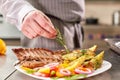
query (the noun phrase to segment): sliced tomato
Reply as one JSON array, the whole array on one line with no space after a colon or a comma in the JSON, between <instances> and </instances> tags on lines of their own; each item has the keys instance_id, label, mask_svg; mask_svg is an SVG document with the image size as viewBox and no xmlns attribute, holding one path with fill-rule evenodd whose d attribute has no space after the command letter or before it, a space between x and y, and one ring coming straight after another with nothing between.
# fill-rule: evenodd
<instances>
[{"instance_id":1,"label":"sliced tomato","mask_svg":"<svg viewBox=\"0 0 120 80\"><path fill-rule=\"evenodd\" d=\"M88 68L80 67L79 67L75 69L75 73L80 74L88 74L92 73L92 70Z\"/></svg>"}]
</instances>

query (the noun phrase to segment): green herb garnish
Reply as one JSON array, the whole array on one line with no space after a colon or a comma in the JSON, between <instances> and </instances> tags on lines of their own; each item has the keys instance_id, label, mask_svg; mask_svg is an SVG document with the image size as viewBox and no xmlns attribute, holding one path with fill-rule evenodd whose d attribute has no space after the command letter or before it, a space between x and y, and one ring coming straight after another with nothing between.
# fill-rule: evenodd
<instances>
[{"instance_id":1,"label":"green herb garnish","mask_svg":"<svg viewBox=\"0 0 120 80\"><path fill-rule=\"evenodd\" d=\"M58 77L55 77L51 78L51 80L58 80L60 78Z\"/></svg>"},{"instance_id":2,"label":"green herb garnish","mask_svg":"<svg viewBox=\"0 0 120 80\"><path fill-rule=\"evenodd\" d=\"M27 70L25 71L29 74L32 74L36 71L34 70L30 69L32 70Z\"/></svg>"},{"instance_id":3,"label":"green herb garnish","mask_svg":"<svg viewBox=\"0 0 120 80\"><path fill-rule=\"evenodd\" d=\"M80 51L82 52L81 53L85 54L85 53L88 51L84 49Z\"/></svg>"},{"instance_id":4,"label":"green herb garnish","mask_svg":"<svg viewBox=\"0 0 120 80\"><path fill-rule=\"evenodd\" d=\"M86 78L87 75L85 74L77 74L75 75L63 77L64 79L65 80L74 80L79 79ZM51 80L58 80L60 78L58 77L55 77L51 78Z\"/></svg>"},{"instance_id":5,"label":"green herb garnish","mask_svg":"<svg viewBox=\"0 0 120 80\"><path fill-rule=\"evenodd\" d=\"M84 74L77 74L79 75L74 75L70 77L69 76L69 80L81 79L86 77L88 75ZM66 80L67 80L67 79L66 78Z\"/></svg>"},{"instance_id":6,"label":"green herb garnish","mask_svg":"<svg viewBox=\"0 0 120 80\"><path fill-rule=\"evenodd\" d=\"M65 43L65 40L64 40L62 35L58 28L56 28L58 35L57 33L56 41L58 41L65 49L66 53L69 53L69 49L67 47Z\"/></svg>"}]
</instances>

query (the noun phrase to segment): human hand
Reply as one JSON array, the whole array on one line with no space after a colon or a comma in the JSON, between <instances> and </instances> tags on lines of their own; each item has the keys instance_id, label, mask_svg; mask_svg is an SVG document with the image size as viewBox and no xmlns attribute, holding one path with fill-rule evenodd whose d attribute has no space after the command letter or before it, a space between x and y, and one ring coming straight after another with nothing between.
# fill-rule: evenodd
<instances>
[{"instance_id":1,"label":"human hand","mask_svg":"<svg viewBox=\"0 0 120 80\"><path fill-rule=\"evenodd\" d=\"M46 15L41 12L36 10L37 11L32 11L26 15L23 21L22 28L22 30L21 30L25 36L26 36L31 39L35 38L36 37L41 36L52 39L56 37L57 33L57 32L53 25L51 21Z\"/></svg>"}]
</instances>

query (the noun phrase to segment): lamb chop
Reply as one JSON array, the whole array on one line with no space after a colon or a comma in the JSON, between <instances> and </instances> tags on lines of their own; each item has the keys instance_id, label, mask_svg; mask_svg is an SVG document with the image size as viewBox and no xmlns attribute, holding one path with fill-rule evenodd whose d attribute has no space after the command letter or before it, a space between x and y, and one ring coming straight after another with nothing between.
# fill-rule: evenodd
<instances>
[{"instance_id":1,"label":"lamb chop","mask_svg":"<svg viewBox=\"0 0 120 80\"><path fill-rule=\"evenodd\" d=\"M12 49L15 54L17 57L19 61L19 64L25 67L32 68L40 67L45 65L46 64L54 62L62 62L63 61L62 56L63 53L64 55L65 51L60 50L62 51L57 51L53 52L53 51L41 48L19 48L17 49Z\"/></svg>"}]
</instances>

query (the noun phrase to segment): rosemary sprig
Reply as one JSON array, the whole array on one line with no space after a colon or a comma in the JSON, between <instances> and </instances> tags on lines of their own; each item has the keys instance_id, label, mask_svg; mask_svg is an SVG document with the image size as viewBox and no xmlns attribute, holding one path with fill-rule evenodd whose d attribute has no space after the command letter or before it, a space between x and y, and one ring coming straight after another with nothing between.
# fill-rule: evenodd
<instances>
[{"instance_id":1,"label":"rosemary sprig","mask_svg":"<svg viewBox=\"0 0 120 80\"><path fill-rule=\"evenodd\" d=\"M57 40L65 49L66 53L69 53L69 50L66 45L62 35L58 28L56 28L57 32L56 42Z\"/></svg>"}]
</instances>

